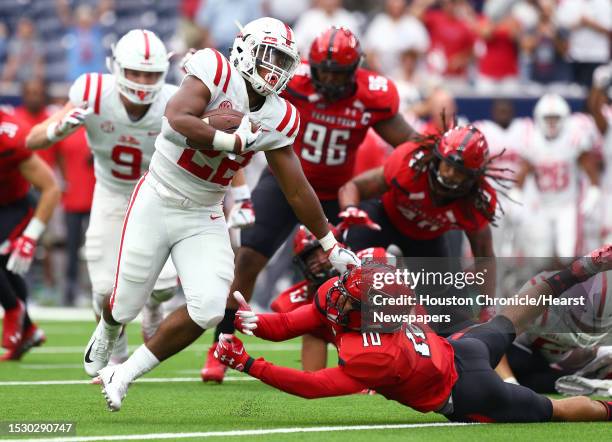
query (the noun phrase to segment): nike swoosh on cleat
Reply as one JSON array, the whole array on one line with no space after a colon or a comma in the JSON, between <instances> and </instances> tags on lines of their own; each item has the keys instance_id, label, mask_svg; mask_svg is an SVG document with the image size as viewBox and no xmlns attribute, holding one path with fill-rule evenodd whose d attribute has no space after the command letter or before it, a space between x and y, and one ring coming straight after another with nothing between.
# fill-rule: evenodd
<instances>
[{"instance_id":1,"label":"nike swoosh on cleat","mask_svg":"<svg viewBox=\"0 0 612 442\"><path fill-rule=\"evenodd\" d=\"M88 349L85 355L85 361L86 363L90 363L94 362L94 361L90 359L90 355L92 348L96 341L95 338L94 340Z\"/></svg>"},{"instance_id":2,"label":"nike swoosh on cleat","mask_svg":"<svg viewBox=\"0 0 612 442\"><path fill-rule=\"evenodd\" d=\"M115 372L113 372L113 373L109 379L109 380L108 384L112 383L113 378L115 374Z\"/></svg>"},{"instance_id":3,"label":"nike swoosh on cleat","mask_svg":"<svg viewBox=\"0 0 612 442\"><path fill-rule=\"evenodd\" d=\"M213 216L211 213L210 218L211 220L215 220L220 218L224 216L225 215L221 215Z\"/></svg>"}]
</instances>

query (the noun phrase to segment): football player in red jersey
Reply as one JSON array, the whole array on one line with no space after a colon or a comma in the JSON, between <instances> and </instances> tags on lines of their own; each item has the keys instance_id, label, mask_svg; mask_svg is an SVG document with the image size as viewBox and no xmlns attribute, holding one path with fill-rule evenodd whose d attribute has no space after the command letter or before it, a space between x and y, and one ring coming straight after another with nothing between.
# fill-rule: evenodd
<instances>
[{"instance_id":1,"label":"football player in red jersey","mask_svg":"<svg viewBox=\"0 0 612 442\"><path fill-rule=\"evenodd\" d=\"M25 132L14 117L0 110L0 302L5 310L5 318L3 324L2 346L9 351L0 356L0 360L17 360L33 346L41 345L45 339L43 331L33 324L26 310L27 287L22 277L28 270L33 258L37 242L60 198L61 192L52 172L45 162L25 147ZM40 199L36 205L29 195L30 184L41 191Z\"/></svg>"},{"instance_id":2,"label":"football player in red jersey","mask_svg":"<svg viewBox=\"0 0 612 442\"><path fill-rule=\"evenodd\" d=\"M318 240L305 226L301 225L293 240L294 254L293 260L305 279L288 288L277 296L273 301L270 307L275 313L286 313L312 303L318 288L325 282L338 273L329 263L323 250ZM303 336L301 355L302 366L305 371L315 371L327 366L327 343L334 343L334 337L329 328L323 326ZM362 261L374 259L378 262L385 262L389 256L384 248L369 248L356 252L356 256ZM347 226L340 225L340 229L331 227L338 237Z\"/></svg>"},{"instance_id":3,"label":"football player in red jersey","mask_svg":"<svg viewBox=\"0 0 612 442\"><path fill-rule=\"evenodd\" d=\"M303 62L283 93L283 97L292 103L300 113L300 122L290 132L300 130L293 146L306 177L314 189L330 222L335 224L342 218L367 219L367 213L352 208L340 213L337 197L338 190L353 174L357 150L371 126L389 145L396 146L415 136L415 131L398 112L399 98L396 87L390 79L360 67L362 54L358 39L349 29L342 27L331 27L319 35L312 43L307 62ZM255 225L241 230L241 246L237 253L232 291L239 290L250 300L257 276L275 252L285 241L299 222L283 196L277 180L269 170L265 170L252 194L252 201L256 215ZM202 373L203 380L222 381L225 367L220 366L212 356L213 345ZM237 306L230 297L225 316L215 331L215 342L220 333L233 333L233 317Z\"/></svg>"},{"instance_id":4,"label":"football player in red jersey","mask_svg":"<svg viewBox=\"0 0 612 442\"><path fill-rule=\"evenodd\" d=\"M222 335L215 351L216 357L225 365L244 372L278 389L305 398L319 398L352 394L369 387L385 397L422 412L437 412L452 421L487 422L612 421L612 402L596 401L584 396L562 399L550 399L522 386L504 383L493 369L515 337L523 329L543 311L545 304L530 302L542 296L557 297L568 288L612 267L612 245L606 245L539 283L520 296L523 302L505 309L486 324L476 325L464 333L445 339L414 323L397 324L395 330L387 333L362 331L361 304L371 293L376 272L389 270L379 264L366 265L348 271L340 278L332 278L319 288L314 303L285 314L254 314L243 301L236 317L236 328L249 331L263 339L281 341L304 334L324 324L334 331L340 360L337 367L308 372L274 365L261 358L251 358L240 340L230 335ZM398 287L391 283L375 293L382 295L389 294ZM245 328L245 318L250 326Z\"/></svg>"},{"instance_id":5,"label":"football player in red jersey","mask_svg":"<svg viewBox=\"0 0 612 442\"><path fill-rule=\"evenodd\" d=\"M381 226L381 230L353 229L348 233L347 243L355 250L373 246L386 247L390 244L395 244L415 257L445 257L449 255L444 233L452 229L463 230L468 238L473 256L487 259L477 261L478 270L487 269L488 276L482 292L494 297L495 265L491 231L489 225L495 218L497 200L496 192L486 178L500 180L490 162L496 158L489 157L487 141L482 133L473 126L459 126L440 134L427 135L420 143L409 142L398 147L387 159L382 167L365 172L346 183L339 191L339 202L343 210L359 207L369 214L370 218ZM489 319L494 313L494 309L482 309L481 320Z\"/></svg>"}]
</instances>

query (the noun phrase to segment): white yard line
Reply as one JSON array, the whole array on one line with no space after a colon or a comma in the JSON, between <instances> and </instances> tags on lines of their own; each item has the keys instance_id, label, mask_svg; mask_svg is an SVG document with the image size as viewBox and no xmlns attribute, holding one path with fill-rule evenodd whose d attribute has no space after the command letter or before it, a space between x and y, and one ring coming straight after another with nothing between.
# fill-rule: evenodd
<instances>
[{"instance_id":1,"label":"white yard line","mask_svg":"<svg viewBox=\"0 0 612 442\"><path fill-rule=\"evenodd\" d=\"M60 380L28 381L0 381L0 387L5 386L35 386L58 385L71 385L90 384L93 382L90 380ZM201 377L176 377L174 378L143 378L134 382L139 383L155 383L178 382L195 382L202 383ZM240 382L245 381L254 381L257 379L247 376L225 376L224 381L232 382L236 381Z\"/></svg>"},{"instance_id":2,"label":"white yard line","mask_svg":"<svg viewBox=\"0 0 612 442\"><path fill-rule=\"evenodd\" d=\"M183 433L158 433L102 436L70 437L23 439L19 439L20 442L83 442L137 440L166 439L207 438L213 437L254 436L276 434L309 433L351 431L384 430L421 428L474 425L472 424L445 422L435 423L376 425L336 426L304 427L243 430L199 432ZM2 439L0 442L14 442L16 439Z\"/></svg>"},{"instance_id":3,"label":"white yard line","mask_svg":"<svg viewBox=\"0 0 612 442\"><path fill-rule=\"evenodd\" d=\"M277 352L282 351L292 351L301 349L301 345L297 343L293 344L294 343L247 343L249 350ZM45 345L39 348L35 348L30 351L34 354L54 354L59 353L63 354L82 353L84 350L86 343L81 346L49 346ZM200 352L207 351L209 347L208 345L193 345L181 351L195 351ZM141 345L130 345L128 350L133 351Z\"/></svg>"}]
</instances>

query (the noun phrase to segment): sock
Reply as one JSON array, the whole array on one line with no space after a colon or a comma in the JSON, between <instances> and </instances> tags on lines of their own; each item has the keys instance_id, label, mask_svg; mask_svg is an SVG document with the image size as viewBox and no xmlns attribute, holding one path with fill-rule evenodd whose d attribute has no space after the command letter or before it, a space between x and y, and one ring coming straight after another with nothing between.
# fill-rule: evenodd
<instances>
[{"instance_id":1,"label":"sock","mask_svg":"<svg viewBox=\"0 0 612 442\"><path fill-rule=\"evenodd\" d=\"M9 272L3 268L0 268L0 304L5 310L9 310L17 307L17 297L6 273Z\"/></svg>"},{"instance_id":2,"label":"sock","mask_svg":"<svg viewBox=\"0 0 612 442\"><path fill-rule=\"evenodd\" d=\"M214 342L218 342L220 334L233 334L235 330L234 323L235 315L238 309L227 309L226 307L224 317L220 323L216 326L214 337Z\"/></svg>"},{"instance_id":3,"label":"sock","mask_svg":"<svg viewBox=\"0 0 612 442\"><path fill-rule=\"evenodd\" d=\"M131 382L156 367L160 362L154 354L143 344L135 350L135 352L121 365L124 375L124 380Z\"/></svg>"},{"instance_id":4,"label":"sock","mask_svg":"<svg viewBox=\"0 0 612 442\"><path fill-rule=\"evenodd\" d=\"M100 320L103 326L104 331L107 337L111 339L113 339L117 337L121 331L122 329L122 325L120 324L116 325L110 324L105 320L103 316L102 316Z\"/></svg>"},{"instance_id":5,"label":"sock","mask_svg":"<svg viewBox=\"0 0 612 442\"><path fill-rule=\"evenodd\" d=\"M596 402L599 402L605 406L607 410L607 418L606 420L612 421L612 401L609 401L599 400Z\"/></svg>"}]
</instances>

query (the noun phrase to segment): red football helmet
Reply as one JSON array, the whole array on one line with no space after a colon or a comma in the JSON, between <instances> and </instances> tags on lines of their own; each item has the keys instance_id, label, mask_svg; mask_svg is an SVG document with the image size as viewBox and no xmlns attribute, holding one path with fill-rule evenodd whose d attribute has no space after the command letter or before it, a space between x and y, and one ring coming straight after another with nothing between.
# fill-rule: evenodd
<instances>
[{"instance_id":1,"label":"red football helmet","mask_svg":"<svg viewBox=\"0 0 612 442\"><path fill-rule=\"evenodd\" d=\"M308 281L318 286L336 274L335 270L327 260L326 257L322 260L312 259L309 257L318 250L323 254L324 253L317 238L304 226L301 224L294 238L293 244L294 256L293 261L303 274ZM330 229L336 237L336 230L334 226L329 224Z\"/></svg>"},{"instance_id":2,"label":"red football helmet","mask_svg":"<svg viewBox=\"0 0 612 442\"><path fill-rule=\"evenodd\" d=\"M374 295L381 295L385 297L394 297L398 295L413 294L408 287L396 283L386 284L380 289L375 288L375 274L395 272L395 267L379 263L371 262L364 264L360 267L354 267L343 274L326 292L325 309L327 319L334 324L350 330L360 331L362 326L361 313L362 303Z\"/></svg>"},{"instance_id":3,"label":"red football helmet","mask_svg":"<svg viewBox=\"0 0 612 442\"><path fill-rule=\"evenodd\" d=\"M434 154L437 160L432 162L432 166L430 170L430 183L433 190L439 195L444 197L455 198L466 195L480 179L485 174L487 161L489 156L488 144L483 134L473 125L455 127L444 133L434 149Z\"/></svg>"},{"instance_id":4,"label":"red football helmet","mask_svg":"<svg viewBox=\"0 0 612 442\"><path fill-rule=\"evenodd\" d=\"M312 43L309 54L309 62L311 69L311 75L316 91L329 101L336 100L349 96L354 93L356 87L355 74L362 60L362 52L357 38L347 27L332 26L318 36Z\"/></svg>"}]
</instances>

